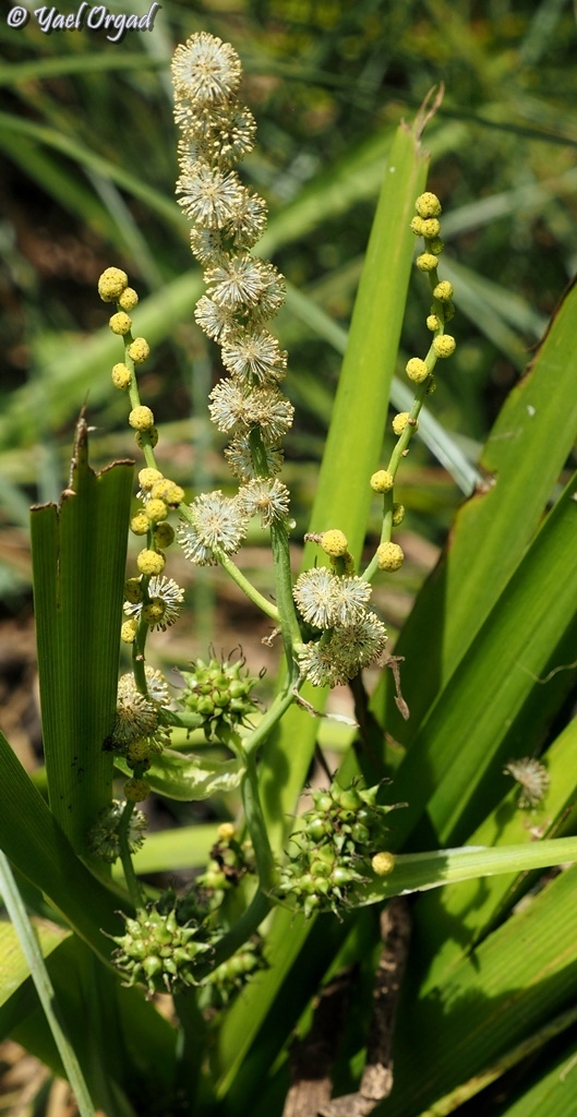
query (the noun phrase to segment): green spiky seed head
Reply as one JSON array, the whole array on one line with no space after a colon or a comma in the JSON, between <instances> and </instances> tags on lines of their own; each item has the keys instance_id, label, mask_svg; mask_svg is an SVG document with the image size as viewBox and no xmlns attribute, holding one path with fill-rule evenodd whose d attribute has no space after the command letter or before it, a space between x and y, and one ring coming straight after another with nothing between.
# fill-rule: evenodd
<instances>
[{"instance_id":1,"label":"green spiky seed head","mask_svg":"<svg viewBox=\"0 0 577 1117\"><path fill-rule=\"evenodd\" d=\"M126 273L120 269L115 267L108 267L100 276L98 282L98 293L103 302L113 302L119 300L128 283L128 277Z\"/></svg>"},{"instance_id":2,"label":"green spiky seed head","mask_svg":"<svg viewBox=\"0 0 577 1117\"><path fill-rule=\"evenodd\" d=\"M201 933L197 924L178 924L175 909L163 914L154 907L137 911L135 920L125 917L125 934L112 939L118 945L113 955L114 963L127 979L127 985L143 985L151 996L157 992L177 993L197 983L196 973L204 955L213 948L211 944L197 936Z\"/></svg>"},{"instance_id":3,"label":"green spiky seed head","mask_svg":"<svg viewBox=\"0 0 577 1117\"><path fill-rule=\"evenodd\" d=\"M413 357L407 362L406 369L407 376L415 383L421 383L425 381L429 375L429 370L425 361L417 357Z\"/></svg>"},{"instance_id":4,"label":"green spiky seed head","mask_svg":"<svg viewBox=\"0 0 577 1117\"><path fill-rule=\"evenodd\" d=\"M404 554L402 549L399 545L392 542L384 542L377 547L378 569L390 572L394 572L401 568L404 560Z\"/></svg>"},{"instance_id":5,"label":"green spiky seed head","mask_svg":"<svg viewBox=\"0 0 577 1117\"><path fill-rule=\"evenodd\" d=\"M439 199L434 193L427 191L418 197L415 203L415 208L418 215L425 220L431 218L438 218L443 210Z\"/></svg>"},{"instance_id":6,"label":"green spiky seed head","mask_svg":"<svg viewBox=\"0 0 577 1117\"><path fill-rule=\"evenodd\" d=\"M244 658L234 661L212 658L206 663L200 659L196 660L190 672L181 671L186 684L181 696L181 701L185 709L200 716L207 739L217 738L226 741L228 733L237 726L245 724L247 718L258 709L251 695L258 679L244 671Z\"/></svg>"}]
</instances>

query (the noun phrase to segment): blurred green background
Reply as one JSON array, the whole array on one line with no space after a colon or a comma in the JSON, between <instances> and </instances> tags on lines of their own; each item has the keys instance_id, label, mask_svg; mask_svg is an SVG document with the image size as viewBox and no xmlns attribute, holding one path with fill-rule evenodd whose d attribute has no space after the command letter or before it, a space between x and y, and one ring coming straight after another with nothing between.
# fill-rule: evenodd
<instances>
[{"instance_id":1,"label":"blurred green background","mask_svg":"<svg viewBox=\"0 0 577 1117\"><path fill-rule=\"evenodd\" d=\"M262 247L290 281L287 305L277 319L278 333L291 354L286 389L297 407L297 422L287 442L284 478L293 491L295 563L313 493L354 295L391 137L401 117L411 119L432 86L445 83L444 101L424 134L432 159L430 187L440 195L444 210L441 276L455 282L457 353L444 367L429 409L473 462L503 398L521 374L575 268L577 257L577 87L575 10L569 0L494 0L488 3L440 0L357 0L353 6L332 0L256 0L196 3L164 0L151 32L128 33L121 43L110 43L102 30L43 34L33 14L24 29L10 29L0 16L0 194L0 361L0 597L4 616L19 615L29 604L28 504L57 499L66 479L75 418L85 400L92 427L92 464L137 454L126 420L126 400L110 386L110 367L121 355L95 291L98 274L111 263L124 267L141 296L134 326L154 347L141 378L142 401L153 407L160 426L159 461L191 494L231 483L207 414L207 392L221 373L218 356L194 324L192 308L201 291L201 276L188 249L188 226L173 197L176 163L168 66L175 44L203 28L235 44L245 67L243 95L259 122L258 147L240 171L268 200L271 222ZM407 612L413 593L438 554L462 492L426 447L416 440L399 478L399 497L409 509L402 539L410 561L378 602L394 632ZM189 598L196 614L196 646L187 635L174 636L171 655L183 661L202 651L219 630L214 581L197 571ZM430 303L423 276L415 272L399 360L399 376L409 355L424 355L430 339L423 323ZM272 585L263 539L254 534L242 560L264 591ZM250 617L235 592L222 586L232 641ZM145 0L110 0L109 11L143 14L151 7ZM255 621L257 643L267 629Z\"/></svg>"}]
</instances>

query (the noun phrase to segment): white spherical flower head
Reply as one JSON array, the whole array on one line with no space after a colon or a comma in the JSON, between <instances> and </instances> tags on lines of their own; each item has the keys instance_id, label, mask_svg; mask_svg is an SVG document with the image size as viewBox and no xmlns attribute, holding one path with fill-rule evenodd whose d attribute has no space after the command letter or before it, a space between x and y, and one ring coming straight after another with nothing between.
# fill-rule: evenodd
<instances>
[{"instance_id":1,"label":"white spherical flower head","mask_svg":"<svg viewBox=\"0 0 577 1117\"><path fill-rule=\"evenodd\" d=\"M172 75L177 97L183 95L198 103L217 104L226 101L234 95L238 87L242 71L239 57L231 45L204 31L191 36L186 43L177 47L172 62Z\"/></svg>"},{"instance_id":2,"label":"white spherical flower head","mask_svg":"<svg viewBox=\"0 0 577 1117\"><path fill-rule=\"evenodd\" d=\"M196 162L178 178L176 189L183 196L177 200L184 210L189 219L206 228L223 228L234 215L236 207L242 201L244 188L234 171L225 172L204 162Z\"/></svg>"},{"instance_id":3,"label":"white spherical flower head","mask_svg":"<svg viewBox=\"0 0 577 1117\"><path fill-rule=\"evenodd\" d=\"M247 436L241 436L234 439L224 451L230 469L233 475L243 482L256 478L256 473L252 457L250 443ZM281 449L265 445L266 463L270 475L278 473L282 467L283 459L283 453Z\"/></svg>"},{"instance_id":4,"label":"white spherical flower head","mask_svg":"<svg viewBox=\"0 0 577 1117\"><path fill-rule=\"evenodd\" d=\"M211 565L215 560L214 552L219 550L231 555L237 551L246 533L247 519L237 499L225 497L219 489L209 494L200 494L190 506L194 522L182 521L178 530L179 539L186 556L198 565Z\"/></svg>"},{"instance_id":5,"label":"white spherical flower head","mask_svg":"<svg viewBox=\"0 0 577 1117\"><path fill-rule=\"evenodd\" d=\"M248 519L259 514L263 528L270 526L273 522L285 519L289 512L290 494L286 486L277 479L256 478L240 489L238 496L240 506Z\"/></svg>"},{"instance_id":6,"label":"white spherical flower head","mask_svg":"<svg viewBox=\"0 0 577 1117\"><path fill-rule=\"evenodd\" d=\"M277 380L281 379L285 374L287 359L286 351L281 351L278 339L265 330L246 330L229 333L222 345L222 362L231 374L254 384L265 383L268 379Z\"/></svg>"},{"instance_id":7,"label":"white spherical flower head","mask_svg":"<svg viewBox=\"0 0 577 1117\"><path fill-rule=\"evenodd\" d=\"M299 610L304 619L314 627L324 629L332 627L334 620L334 584L337 580L335 575L326 567L319 567L306 571L300 575L293 589L293 596Z\"/></svg>"},{"instance_id":8,"label":"white spherical flower head","mask_svg":"<svg viewBox=\"0 0 577 1117\"><path fill-rule=\"evenodd\" d=\"M338 660L344 672L352 679L362 668L367 667L376 662L384 652L387 639L387 634L385 626L373 612L365 612L361 618L351 625L335 628L333 632L331 641L334 653Z\"/></svg>"},{"instance_id":9,"label":"white spherical flower head","mask_svg":"<svg viewBox=\"0 0 577 1117\"><path fill-rule=\"evenodd\" d=\"M266 269L263 262L247 253L229 257L224 264L207 269L204 276L208 294L218 305L232 310L236 310L256 305L266 289Z\"/></svg>"}]
</instances>

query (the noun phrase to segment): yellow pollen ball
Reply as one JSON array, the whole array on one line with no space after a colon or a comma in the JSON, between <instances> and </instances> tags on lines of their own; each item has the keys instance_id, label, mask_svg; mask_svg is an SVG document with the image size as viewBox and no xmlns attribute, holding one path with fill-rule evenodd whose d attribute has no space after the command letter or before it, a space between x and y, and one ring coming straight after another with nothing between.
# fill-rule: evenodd
<instances>
[{"instance_id":1,"label":"yellow pollen ball","mask_svg":"<svg viewBox=\"0 0 577 1117\"><path fill-rule=\"evenodd\" d=\"M422 233L423 237L429 240L432 240L438 237L440 233L440 222L435 218L430 218L422 221Z\"/></svg>"},{"instance_id":2,"label":"yellow pollen ball","mask_svg":"<svg viewBox=\"0 0 577 1117\"><path fill-rule=\"evenodd\" d=\"M145 535L148 531L150 527L150 522L145 512L144 511L140 511L131 518L130 525L130 530L136 535Z\"/></svg>"},{"instance_id":3,"label":"yellow pollen ball","mask_svg":"<svg viewBox=\"0 0 577 1117\"><path fill-rule=\"evenodd\" d=\"M343 532L338 529L332 529L323 533L321 539L320 544L323 551L328 555L332 557L339 557L345 555L348 549L348 542L346 537Z\"/></svg>"},{"instance_id":4,"label":"yellow pollen ball","mask_svg":"<svg viewBox=\"0 0 577 1117\"><path fill-rule=\"evenodd\" d=\"M438 197L434 193L427 191L418 197L415 204L416 213L422 218L427 219L434 217L439 217L442 211L442 207Z\"/></svg>"},{"instance_id":5,"label":"yellow pollen ball","mask_svg":"<svg viewBox=\"0 0 577 1117\"><path fill-rule=\"evenodd\" d=\"M417 257L416 264L419 269L425 272L433 271L437 266L437 257L431 253L423 253Z\"/></svg>"},{"instance_id":6,"label":"yellow pollen ball","mask_svg":"<svg viewBox=\"0 0 577 1117\"><path fill-rule=\"evenodd\" d=\"M144 549L137 555L137 566L141 573L147 576L152 576L161 574L164 569L166 562L164 554L159 551L153 551L149 549Z\"/></svg>"},{"instance_id":7,"label":"yellow pollen ball","mask_svg":"<svg viewBox=\"0 0 577 1117\"><path fill-rule=\"evenodd\" d=\"M218 828L217 833L219 841L227 842L234 838L235 832L235 828L233 824L228 822L224 822Z\"/></svg>"},{"instance_id":8,"label":"yellow pollen ball","mask_svg":"<svg viewBox=\"0 0 577 1117\"><path fill-rule=\"evenodd\" d=\"M117 363L112 367L111 376L113 384L116 388L123 390L127 389L130 385L131 381L131 374L125 364L121 363Z\"/></svg>"},{"instance_id":9,"label":"yellow pollen ball","mask_svg":"<svg viewBox=\"0 0 577 1117\"><path fill-rule=\"evenodd\" d=\"M450 356L454 353L456 346L456 340L450 335L446 334L434 338L432 345L435 355L439 358L445 358Z\"/></svg>"},{"instance_id":10,"label":"yellow pollen ball","mask_svg":"<svg viewBox=\"0 0 577 1117\"><path fill-rule=\"evenodd\" d=\"M409 379L416 383L421 383L425 381L429 374L429 370L425 361L419 358L415 357L408 360L405 370Z\"/></svg>"},{"instance_id":11,"label":"yellow pollen ball","mask_svg":"<svg viewBox=\"0 0 577 1117\"><path fill-rule=\"evenodd\" d=\"M371 488L378 493L384 493L392 490L394 483L394 476L389 470L379 470L373 474L370 480Z\"/></svg>"},{"instance_id":12,"label":"yellow pollen ball","mask_svg":"<svg viewBox=\"0 0 577 1117\"><path fill-rule=\"evenodd\" d=\"M152 486L151 493L151 497L161 499L170 505L179 505L184 499L184 490L178 485L168 478L163 478Z\"/></svg>"},{"instance_id":13,"label":"yellow pollen ball","mask_svg":"<svg viewBox=\"0 0 577 1117\"><path fill-rule=\"evenodd\" d=\"M157 499L151 499L146 503L145 512L148 519L152 523L158 523L161 521L166 519L168 515L168 506L163 500Z\"/></svg>"},{"instance_id":14,"label":"yellow pollen ball","mask_svg":"<svg viewBox=\"0 0 577 1117\"><path fill-rule=\"evenodd\" d=\"M161 522L154 530L154 539L158 547L164 549L173 543L175 536L175 532L171 525L165 522Z\"/></svg>"},{"instance_id":15,"label":"yellow pollen ball","mask_svg":"<svg viewBox=\"0 0 577 1117\"><path fill-rule=\"evenodd\" d=\"M142 490L147 491L151 490L156 481L160 480L163 477L160 471L151 467L147 467L139 471L138 476L138 480Z\"/></svg>"},{"instance_id":16,"label":"yellow pollen ball","mask_svg":"<svg viewBox=\"0 0 577 1117\"><path fill-rule=\"evenodd\" d=\"M437 315L432 314L427 317L426 322L427 327L432 333L440 328L440 321Z\"/></svg>"},{"instance_id":17,"label":"yellow pollen ball","mask_svg":"<svg viewBox=\"0 0 577 1117\"><path fill-rule=\"evenodd\" d=\"M391 572L398 570L402 566L404 559L404 554L402 549L399 545L392 542L386 542L381 544L377 549L378 567L381 570L385 570Z\"/></svg>"},{"instance_id":18,"label":"yellow pollen ball","mask_svg":"<svg viewBox=\"0 0 577 1117\"><path fill-rule=\"evenodd\" d=\"M147 341L143 338L137 337L131 344L128 349L128 354L135 364L143 363L150 356L150 347Z\"/></svg>"},{"instance_id":19,"label":"yellow pollen ball","mask_svg":"<svg viewBox=\"0 0 577 1117\"><path fill-rule=\"evenodd\" d=\"M433 297L442 302L447 302L452 299L454 292L452 284L449 281L445 280L438 283L433 290Z\"/></svg>"},{"instance_id":20,"label":"yellow pollen ball","mask_svg":"<svg viewBox=\"0 0 577 1117\"><path fill-rule=\"evenodd\" d=\"M411 230L415 235L419 236L423 236L423 221L421 217L415 216L411 221L410 226Z\"/></svg>"},{"instance_id":21,"label":"yellow pollen ball","mask_svg":"<svg viewBox=\"0 0 577 1117\"><path fill-rule=\"evenodd\" d=\"M122 310L127 311L133 310L139 302L139 297L137 293L134 289L127 287L118 298L118 303Z\"/></svg>"},{"instance_id":22,"label":"yellow pollen ball","mask_svg":"<svg viewBox=\"0 0 577 1117\"><path fill-rule=\"evenodd\" d=\"M143 761L149 760L153 750L148 739L144 737L136 739L129 744L127 751L127 760L133 765Z\"/></svg>"},{"instance_id":23,"label":"yellow pollen ball","mask_svg":"<svg viewBox=\"0 0 577 1117\"><path fill-rule=\"evenodd\" d=\"M123 623L121 627L121 640L126 643L133 643L138 629L138 623L136 619L132 618Z\"/></svg>"},{"instance_id":24,"label":"yellow pollen ball","mask_svg":"<svg viewBox=\"0 0 577 1117\"><path fill-rule=\"evenodd\" d=\"M139 802L145 800L150 793L150 786L147 781L134 778L127 781L124 785L124 794L127 800L133 802Z\"/></svg>"},{"instance_id":25,"label":"yellow pollen ball","mask_svg":"<svg viewBox=\"0 0 577 1117\"><path fill-rule=\"evenodd\" d=\"M98 281L98 292L103 302L113 302L118 300L127 286L128 282L128 277L126 273L120 269L115 267L109 267L101 275Z\"/></svg>"},{"instance_id":26,"label":"yellow pollen ball","mask_svg":"<svg viewBox=\"0 0 577 1117\"><path fill-rule=\"evenodd\" d=\"M400 503L393 503L393 511L392 522L394 527L399 526L403 521L405 517L405 507Z\"/></svg>"},{"instance_id":27,"label":"yellow pollen ball","mask_svg":"<svg viewBox=\"0 0 577 1117\"><path fill-rule=\"evenodd\" d=\"M109 323L110 328L114 334L124 336L130 331L132 323L129 315L123 311L119 311L111 316Z\"/></svg>"},{"instance_id":28,"label":"yellow pollen ball","mask_svg":"<svg viewBox=\"0 0 577 1117\"><path fill-rule=\"evenodd\" d=\"M387 851L382 851L373 856L371 863L372 867L375 874L379 876L385 876L391 873L395 866L395 856L391 853Z\"/></svg>"},{"instance_id":29,"label":"yellow pollen ball","mask_svg":"<svg viewBox=\"0 0 577 1117\"><path fill-rule=\"evenodd\" d=\"M148 407L144 405L140 405L133 409L128 416L128 422L135 430L142 431L147 431L154 426L154 416L152 410Z\"/></svg>"},{"instance_id":30,"label":"yellow pollen ball","mask_svg":"<svg viewBox=\"0 0 577 1117\"><path fill-rule=\"evenodd\" d=\"M392 421L392 428L395 435L400 436L406 428L409 416L409 412L404 412L396 414Z\"/></svg>"}]
</instances>

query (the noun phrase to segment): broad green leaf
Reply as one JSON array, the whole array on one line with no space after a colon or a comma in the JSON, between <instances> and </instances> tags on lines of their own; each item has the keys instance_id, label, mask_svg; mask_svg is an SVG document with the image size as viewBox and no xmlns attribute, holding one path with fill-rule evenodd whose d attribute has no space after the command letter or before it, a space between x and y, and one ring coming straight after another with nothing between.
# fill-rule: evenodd
<instances>
[{"instance_id":1,"label":"broad green leaf","mask_svg":"<svg viewBox=\"0 0 577 1117\"><path fill-rule=\"evenodd\" d=\"M3 735L0 732L0 783L11 792L4 796L0 820L0 847L15 867L46 895L80 937L84 939L101 959L108 961L112 948L111 941L102 933L118 934L121 924L118 915L119 909L130 910L130 905L123 893L93 876L75 854L71 845Z\"/></svg>"},{"instance_id":2,"label":"broad green leaf","mask_svg":"<svg viewBox=\"0 0 577 1117\"><path fill-rule=\"evenodd\" d=\"M240 760L217 761L197 756L184 756L165 749L164 752L155 757L146 773L146 780L154 791L171 799L186 801L203 800L218 792L223 793L233 790L240 785L245 769ZM132 772L121 757L114 759L118 768L130 776Z\"/></svg>"},{"instance_id":3,"label":"broad green leaf","mask_svg":"<svg viewBox=\"0 0 577 1117\"><path fill-rule=\"evenodd\" d=\"M118 462L96 475L88 464L88 444L85 419L80 417L69 486L59 504L33 508L31 518L32 553L43 735L50 805L54 817L79 854L90 858L89 833L99 814L111 801L113 756L102 747L112 728L115 714L124 577L133 470L133 462Z\"/></svg>"},{"instance_id":4,"label":"broad green leaf","mask_svg":"<svg viewBox=\"0 0 577 1117\"><path fill-rule=\"evenodd\" d=\"M3 918L0 922L0 1010L5 1003L27 979L30 974L30 969L21 949L18 937L12 923ZM39 946L45 959L51 954L70 933L46 921L34 920L33 924L36 931Z\"/></svg>"},{"instance_id":5,"label":"broad green leaf","mask_svg":"<svg viewBox=\"0 0 577 1117\"><path fill-rule=\"evenodd\" d=\"M576 1071L577 1057L577 1046L573 1043L566 1047L559 1057L556 1053L557 1043L553 1052L555 1056L552 1066L538 1077L529 1088L507 1107L503 1117L554 1117L565 1117L577 1111L577 1075Z\"/></svg>"},{"instance_id":6,"label":"broad green leaf","mask_svg":"<svg viewBox=\"0 0 577 1117\"><path fill-rule=\"evenodd\" d=\"M440 845L463 841L479 822L486 808L492 808L499 799L494 777L509 757L530 753L573 678L570 672L556 672L545 687L534 684L554 667L570 661L577 633L577 569L571 555L577 524L576 481L574 477L549 515L498 603L418 732L412 747L398 769L394 783L394 799L410 804L395 817L395 842L401 844L414 827L426 805Z\"/></svg>"},{"instance_id":7,"label":"broad green leaf","mask_svg":"<svg viewBox=\"0 0 577 1117\"><path fill-rule=\"evenodd\" d=\"M448 981L425 996L403 1000L397 1023L395 1055L395 1086L386 1104L387 1117L417 1117L437 1100L497 1062L502 1054L527 1039L575 1001L577 989L577 941L575 935L574 916L577 893L577 868L572 867L555 878L522 910L517 912L453 970ZM415 1074L414 1050L419 1051L419 1074Z\"/></svg>"}]
</instances>

